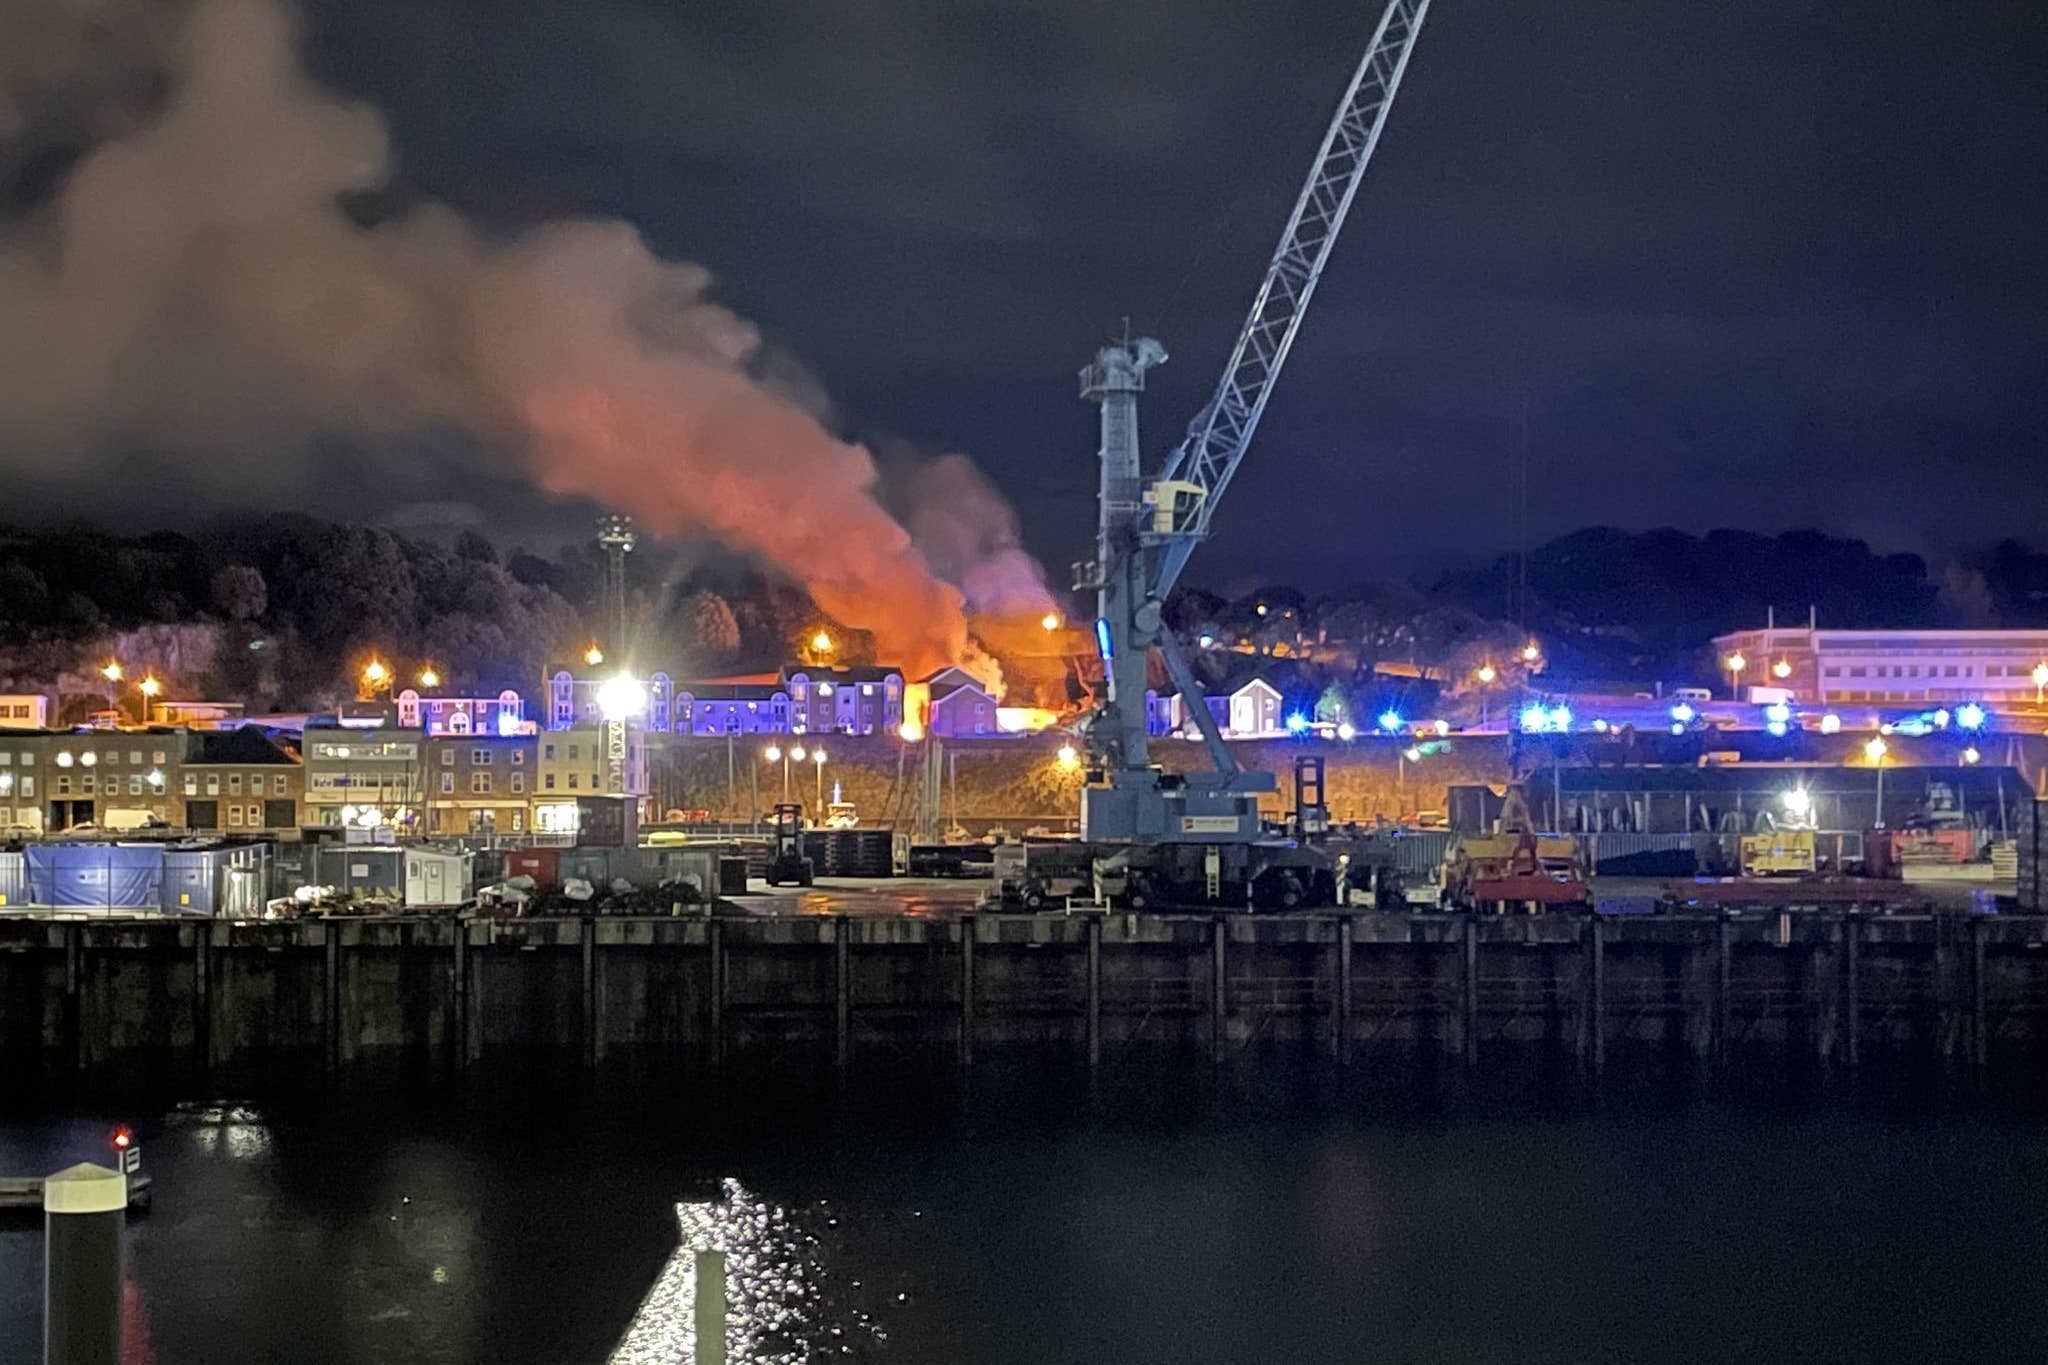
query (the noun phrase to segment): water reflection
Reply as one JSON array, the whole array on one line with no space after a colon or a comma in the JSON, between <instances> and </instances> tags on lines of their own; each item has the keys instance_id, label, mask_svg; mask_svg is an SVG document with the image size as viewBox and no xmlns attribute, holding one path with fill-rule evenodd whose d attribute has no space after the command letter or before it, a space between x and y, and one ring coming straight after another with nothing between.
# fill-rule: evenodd
<instances>
[{"instance_id":1,"label":"water reflection","mask_svg":"<svg viewBox=\"0 0 2048 1365\"><path fill-rule=\"evenodd\" d=\"M205 1103L179 1105L166 1120L166 1127L190 1126L193 1148L200 1152L233 1160L254 1160L269 1156L273 1152L274 1138L270 1125L261 1111L250 1105L227 1103Z\"/></svg>"},{"instance_id":2,"label":"water reflection","mask_svg":"<svg viewBox=\"0 0 2048 1365\"><path fill-rule=\"evenodd\" d=\"M884 1335L865 1312L843 1313L824 1289L830 1273L821 1257L821 1240L811 1218L762 1200L728 1177L717 1200L678 1204L679 1243L610 1359L613 1365L676 1365L696 1359L694 1260L698 1250L723 1250L727 1255L728 1359L736 1365L790 1365L828 1355L850 1356L859 1340L881 1341ZM836 1227L836 1219L820 1214L815 1221Z\"/></svg>"}]
</instances>

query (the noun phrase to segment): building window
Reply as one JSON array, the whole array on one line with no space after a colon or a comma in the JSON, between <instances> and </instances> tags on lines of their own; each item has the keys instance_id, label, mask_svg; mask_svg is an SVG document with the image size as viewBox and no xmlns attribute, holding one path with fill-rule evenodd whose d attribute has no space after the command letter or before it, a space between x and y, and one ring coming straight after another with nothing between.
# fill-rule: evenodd
<instances>
[{"instance_id":1,"label":"building window","mask_svg":"<svg viewBox=\"0 0 2048 1365\"><path fill-rule=\"evenodd\" d=\"M128 758L128 763L132 766L139 766L142 762L142 756L141 751L129 751Z\"/></svg>"},{"instance_id":2,"label":"building window","mask_svg":"<svg viewBox=\"0 0 2048 1365\"><path fill-rule=\"evenodd\" d=\"M238 772L229 774L228 789L231 794L237 795L241 794L243 787L243 775Z\"/></svg>"},{"instance_id":3,"label":"building window","mask_svg":"<svg viewBox=\"0 0 2048 1365\"><path fill-rule=\"evenodd\" d=\"M154 765L161 766L166 762L166 753L163 751L153 751L151 760Z\"/></svg>"},{"instance_id":4,"label":"building window","mask_svg":"<svg viewBox=\"0 0 2048 1365\"><path fill-rule=\"evenodd\" d=\"M570 744L568 747L568 758L572 761L579 759L580 755L580 746L576 744Z\"/></svg>"},{"instance_id":5,"label":"building window","mask_svg":"<svg viewBox=\"0 0 2048 1365\"><path fill-rule=\"evenodd\" d=\"M452 794L454 790L454 776L452 772L445 772L439 775L439 789L442 794Z\"/></svg>"},{"instance_id":6,"label":"building window","mask_svg":"<svg viewBox=\"0 0 2048 1365\"><path fill-rule=\"evenodd\" d=\"M472 766L489 766L492 762L492 752L486 748L471 749L470 759Z\"/></svg>"},{"instance_id":7,"label":"building window","mask_svg":"<svg viewBox=\"0 0 2048 1365\"><path fill-rule=\"evenodd\" d=\"M470 789L473 794L490 794L492 790L492 777L490 773L472 772L470 776Z\"/></svg>"},{"instance_id":8,"label":"building window","mask_svg":"<svg viewBox=\"0 0 2048 1365\"><path fill-rule=\"evenodd\" d=\"M211 796L217 796L220 791L220 775L216 773L208 773L205 778L206 786L206 795Z\"/></svg>"},{"instance_id":9,"label":"building window","mask_svg":"<svg viewBox=\"0 0 2048 1365\"><path fill-rule=\"evenodd\" d=\"M524 762L525 754L523 749L513 749L510 754L510 763L514 766L523 766Z\"/></svg>"},{"instance_id":10,"label":"building window","mask_svg":"<svg viewBox=\"0 0 2048 1365\"><path fill-rule=\"evenodd\" d=\"M96 787L96 779L94 774L89 772L83 775L81 783L81 794L94 794Z\"/></svg>"},{"instance_id":11,"label":"building window","mask_svg":"<svg viewBox=\"0 0 2048 1365\"><path fill-rule=\"evenodd\" d=\"M274 794L281 797L288 794L288 774L280 773L274 776L273 785Z\"/></svg>"},{"instance_id":12,"label":"building window","mask_svg":"<svg viewBox=\"0 0 2048 1365\"><path fill-rule=\"evenodd\" d=\"M143 779L140 774L131 774L128 778L128 796L142 796Z\"/></svg>"},{"instance_id":13,"label":"building window","mask_svg":"<svg viewBox=\"0 0 2048 1365\"><path fill-rule=\"evenodd\" d=\"M242 807L237 804L229 804L228 809L228 822L230 826L240 827L243 822L243 814Z\"/></svg>"},{"instance_id":14,"label":"building window","mask_svg":"<svg viewBox=\"0 0 2048 1365\"><path fill-rule=\"evenodd\" d=\"M454 762L454 751L450 748L444 748L441 752L441 762L443 766L452 767Z\"/></svg>"},{"instance_id":15,"label":"building window","mask_svg":"<svg viewBox=\"0 0 2048 1365\"><path fill-rule=\"evenodd\" d=\"M543 788L546 790L554 790L556 785L556 775L552 773L543 774Z\"/></svg>"},{"instance_id":16,"label":"building window","mask_svg":"<svg viewBox=\"0 0 2048 1365\"><path fill-rule=\"evenodd\" d=\"M570 790L576 790L579 786L579 775L574 773L568 774L568 781L567 785Z\"/></svg>"},{"instance_id":17,"label":"building window","mask_svg":"<svg viewBox=\"0 0 2048 1365\"><path fill-rule=\"evenodd\" d=\"M524 774L515 773L510 776L510 789L513 794L523 794L525 790L525 781Z\"/></svg>"},{"instance_id":18,"label":"building window","mask_svg":"<svg viewBox=\"0 0 2048 1365\"><path fill-rule=\"evenodd\" d=\"M56 791L58 795L68 795L71 790L71 780L69 774L58 774Z\"/></svg>"},{"instance_id":19,"label":"building window","mask_svg":"<svg viewBox=\"0 0 2048 1365\"><path fill-rule=\"evenodd\" d=\"M24 776L21 780L21 794L25 797L33 797L35 793L35 778L31 776Z\"/></svg>"},{"instance_id":20,"label":"building window","mask_svg":"<svg viewBox=\"0 0 2048 1365\"><path fill-rule=\"evenodd\" d=\"M551 761L555 759L556 755L556 747L552 742L543 746L544 750L543 757L547 760Z\"/></svg>"},{"instance_id":21,"label":"building window","mask_svg":"<svg viewBox=\"0 0 2048 1365\"><path fill-rule=\"evenodd\" d=\"M197 775L189 772L183 775L182 782L183 795L190 796L197 796L198 786Z\"/></svg>"}]
</instances>

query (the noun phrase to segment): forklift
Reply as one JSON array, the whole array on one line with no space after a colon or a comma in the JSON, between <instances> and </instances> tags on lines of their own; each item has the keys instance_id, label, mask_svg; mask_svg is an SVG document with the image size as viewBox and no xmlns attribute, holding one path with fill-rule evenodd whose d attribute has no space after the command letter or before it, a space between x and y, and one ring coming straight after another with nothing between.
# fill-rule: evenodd
<instances>
[{"instance_id":1,"label":"forklift","mask_svg":"<svg viewBox=\"0 0 2048 1365\"><path fill-rule=\"evenodd\" d=\"M814 864L803 852L803 808L799 803L783 802L774 807L771 829L771 855L764 879L770 887L793 883L799 886L812 886L814 881Z\"/></svg>"}]
</instances>

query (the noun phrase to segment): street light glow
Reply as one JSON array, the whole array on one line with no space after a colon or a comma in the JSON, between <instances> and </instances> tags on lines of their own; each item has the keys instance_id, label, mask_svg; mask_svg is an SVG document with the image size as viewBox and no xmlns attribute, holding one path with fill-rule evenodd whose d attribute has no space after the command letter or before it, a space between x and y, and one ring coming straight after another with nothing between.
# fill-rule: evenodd
<instances>
[{"instance_id":1,"label":"street light glow","mask_svg":"<svg viewBox=\"0 0 2048 1365\"><path fill-rule=\"evenodd\" d=\"M418 676L418 680L421 685L428 688L434 688L439 686L441 681L440 674L430 666L422 670Z\"/></svg>"},{"instance_id":2,"label":"street light glow","mask_svg":"<svg viewBox=\"0 0 2048 1365\"><path fill-rule=\"evenodd\" d=\"M589 666L595 667L600 665L604 662L605 656L601 648L594 642L585 649L583 656L584 662Z\"/></svg>"},{"instance_id":3,"label":"street light glow","mask_svg":"<svg viewBox=\"0 0 2048 1365\"><path fill-rule=\"evenodd\" d=\"M790 756L792 760L799 763L805 760L807 755L806 750L802 745L796 745L790 751Z\"/></svg>"},{"instance_id":4,"label":"street light glow","mask_svg":"<svg viewBox=\"0 0 2048 1365\"><path fill-rule=\"evenodd\" d=\"M1725 662L1726 668L1733 673L1739 673L1747 667L1746 657L1741 652L1735 652L1728 656Z\"/></svg>"},{"instance_id":5,"label":"street light glow","mask_svg":"<svg viewBox=\"0 0 2048 1365\"><path fill-rule=\"evenodd\" d=\"M782 755L778 746L770 745L763 752L764 760L770 763L774 763L780 761Z\"/></svg>"},{"instance_id":6,"label":"street light glow","mask_svg":"<svg viewBox=\"0 0 2048 1365\"><path fill-rule=\"evenodd\" d=\"M645 687L629 675L621 673L601 683L597 693L597 700L600 711L608 721L621 721L645 711L648 699Z\"/></svg>"},{"instance_id":7,"label":"street light glow","mask_svg":"<svg viewBox=\"0 0 2048 1365\"><path fill-rule=\"evenodd\" d=\"M1804 788L1792 788L1782 794L1781 801L1789 815L1802 820L1810 813L1812 806L1811 795Z\"/></svg>"},{"instance_id":8,"label":"street light glow","mask_svg":"<svg viewBox=\"0 0 2048 1365\"><path fill-rule=\"evenodd\" d=\"M1381 713L1377 718L1377 723L1380 728L1388 732L1396 732L1402 729L1404 724L1403 718L1397 710L1390 709Z\"/></svg>"},{"instance_id":9,"label":"street light glow","mask_svg":"<svg viewBox=\"0 0 2048 1365\"><path fill-rule=\"evenodd\" d=\"M1057 760L1061 767L1071 769L1078 765L1078 753L1071 744L1063 744L1057 751Z\"/></svg>"},{"instance_id":10,"label":"street light glow","mask_svg":"<svg viewBox=\"0 0 2048 1365\"><path fill-rule=\"evenodd\" d=\"M1475 676L1482 685L1490 685L1497 679L1498 675L1497 671L1491 663L1487 662L1482 664L1476 671Z\"/></svg>"},{"instance_id":11,"label":"street light glow","mask_svg":"<svg viewBox=\"0 0 2048 1365\"><path fill-rule=\"evenodd\" d=\"M1873 737L1864 744L1863 748L1867 759L1873 763L1879 763L1888 751L1889 746L1882 737Z\"/></svg>"},{"instance_id":12,"label":"street light glow","mask_svg":"<svg viewBox=\"0 0 2048 1365\"><path fill-rule=\"evenodd\" d=\"M812 761L821 766L825 763L827 756L826 751L821 748L811 750L811 755Z\"/></svg>"},{"instance_id":13,"label":"street light glow","mask_svg":"<svg viewBox=\"0 0 2048 1365\"><path fill-rule=\"evenodd\" d=\"M813 635L810 642L814 650L821 653L830 652L834 647L832 638L829 633L821 629Z\"/></svg>"},{"instance_id":14,"label":"street light glow","mask_svg":"<svg viewBox=\"0 0 2048 1365\"><path fill-rule=\"evenodd\" d=\"M1820 723L1820 729L1823 734L1830 735L1838 733L1841 727L1841 720L1837 714L1830 712L1822 716Z\"/></svg>"},{"instance_id":15,"label":"street light glow","mask_svg":"<svg viewBox=\"0 0 2048 1365\"><path fill-rule=\"evenodd\" d=\"M1983 728L1988 719L1988 713L1982 705L1974 702L1967 702L1955 709L1954 718L1957 725L1966 730L1977 730Z\"/></svg>"},{"instance_id":16,"label":"street light glow","mask_svg":"<svg viewBox=\"0 0 2048 1365\"><path fill-rule=\"evenodd\" d=\"M1792 666L1789 661L1781 658L1772 665L1772 672L1774 676L1780 679L1788 678L1792 672Z\"/></svg>"},{"instance_id":17,"label":"street light glow","mask_svg":"<svg viewBox=\"0 0 2048 1365\"><path fill-rule=\"evenodd\" d=\"M379 660L373 659L363 668L362 677L369 686L380 686L388 680L390 676L388 668Z\"/></svg>"},{"instance_id":18,"label":"street light glow","mask_svg":"<svg viewBox=\"0 0 2048 1365\"><path fill-rule=\"evenodd\" d=\"M1962 762L1966 765L1976 765L1981 759L1981 753L1976 747L1970 746L1963 750L1961 756Z\"/></svg>"},{"instance_id":19,"label":"street light glow","mask_svg":"<svg viewBox=\"0 0 2048 1365\"><path fill-rule=\"evenodd\" d=\"M154 699L162 690L162 684L152 675L146 675L139 685L139 690L147 697Z\"/></svg>"},{"instance_id":20,"label":"street light glow","mask_svg":"<svg viewBox=\"0 0 2048 1365\"><path fill-rule=\"evenodd\" d=\"M120 682L124 676L124 669L118 661L110 661L100 670L104 678L111 682ZM2037 672L2048 670L2048 665L2043 665Z\"/></svg>"},{"instance_id":21,"label":"street light glow","mask_svg":"<svg viewBox=\"0 0 2048 1365\"><path fill-rule=\"evenodd\" d=\"M1349 722L1340 722L1336 728L1336 735L1341 741L1350 742L1356 737L1356 728Z\"/></svg>"},{"instance_id":22,"label":"street light glow","mask_svg":"<svg viewBox=\"0 0 2048 1365\"><path fill-rule=\"evenodd\" d=\"M1041 619L1040 623L1044 631L1048 633L1056 632L1062 624L1062 617L1056 612L1048 612Z\"/></svg>"}]
</instances>

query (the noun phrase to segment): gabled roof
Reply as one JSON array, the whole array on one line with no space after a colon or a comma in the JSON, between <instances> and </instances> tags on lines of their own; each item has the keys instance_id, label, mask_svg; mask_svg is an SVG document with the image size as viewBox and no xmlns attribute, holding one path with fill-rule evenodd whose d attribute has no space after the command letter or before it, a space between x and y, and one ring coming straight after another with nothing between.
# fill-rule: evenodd
<instances>
[{"instance_id":1,"label":"gabled roof","mask_svg":"<svg viewBox=\"0 0 2048 1365\"><path fill-rule=\"evenodd\" d=\"M900 670L879 666L857 666L833 668L792 665L784 668L781 675L784 680L800 675L814 681L830 681L836 686L843 683L878 683L893 677L901 679Z\"/></svg>"},{"instance_id":2,"label":"gabled roof","mask_svg":"<svg viewBox=\"0 0 2048 1365\"><path fill-rule=\"evenodd\" d=\"M296 761L268 737L260 726L244 725L231 730L191 732L186 764L291 765Z\"/></svg>"}]
</instances>

